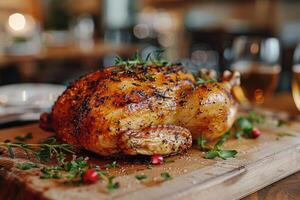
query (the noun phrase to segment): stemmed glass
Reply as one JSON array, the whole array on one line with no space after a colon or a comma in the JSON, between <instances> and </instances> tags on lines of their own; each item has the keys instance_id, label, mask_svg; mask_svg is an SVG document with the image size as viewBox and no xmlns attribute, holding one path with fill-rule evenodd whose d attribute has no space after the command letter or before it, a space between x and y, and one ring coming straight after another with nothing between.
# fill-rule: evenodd
<instances>
[{"instance_id":1,"label":"stemmed glass","mask_svg":"<svg viewBox=\"0 0 300 200\"><path fill-rule=\"evenodd\" d=\"M265 102L265 99L273 95L277 85L281 69L280 62L280 47L278 39L274 38L268 38L252 37L242 36L236 38L233 43L232 53L233 55L233 61L231 67L232 70L240 71L241 75L241 86L246 97L249 100L254 104L261 104Z\"/></svg>"},{"instance_id":2,"label":"stemmed glass","mask_svg":"<svg viewBox=\"0 0 300 200\"><path fill-rule=\"evenodd\" d=\"M293 74L292 85L292 93L294 101L298 110L300 110L300 43L299 43L296 48L294 52L293 61L293 65L292 70Z\"/></svg>"}]
</instances>

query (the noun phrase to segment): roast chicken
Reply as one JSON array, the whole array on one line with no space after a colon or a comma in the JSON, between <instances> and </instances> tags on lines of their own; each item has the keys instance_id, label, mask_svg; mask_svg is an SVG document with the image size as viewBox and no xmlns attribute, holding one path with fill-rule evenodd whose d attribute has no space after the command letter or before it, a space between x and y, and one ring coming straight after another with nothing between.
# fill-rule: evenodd
<instances>
[{"instance_id":1,"label":"roast chicken","mask_svg":"<svg viewBox=\"0 0 300 200\"><path fill-rule=\"evenodd\" d=\"M49 114L41 118L41 126L50 126L62 141L104 156L113 155L121 153L128 155L151 155L155 154L166 155L180 153L191 147L193 139L201 137L211 141L217 139L232 126L237 110L237 103L232 94L232 88L239 83L239 74L226 71L218 82L209 81L198 85L194 76L190 73L185 72L183 67L176 65L170 65L164 66L152 64L150 65L118 65L94 72L81 78L70 85L57 100ZM205 72L207 76L211 72Z\"/></svg>"}]
</instances>

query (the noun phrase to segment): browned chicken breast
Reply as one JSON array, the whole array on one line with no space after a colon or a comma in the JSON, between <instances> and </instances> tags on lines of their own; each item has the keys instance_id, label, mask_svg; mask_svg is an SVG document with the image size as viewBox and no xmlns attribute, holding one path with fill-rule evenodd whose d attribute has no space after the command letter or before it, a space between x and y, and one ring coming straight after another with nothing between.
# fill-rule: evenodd
<instances>
[{"instance_id":1,"label":"browned chicken breast","mask_svg":"<svg viewBox=\"0 0 300 200\"><path fill-rule=\"evenodd\" d=\"M231 88L239 82L239 74L226 72L221 82L215 82L200 85L196 85L193 75L184 71L182 67L174 65L173 66L139 65L128 66L120 65L92 73L74 82L58 99L48 117L51 127L56 133L59 138L66 142L105 156L120 153L131 155L141 154L145 155L160 154L164 155L183 152L192 146L192 140L202 136L208 140L213 140L219 137L232 126L238 106L231 93Z\"/></svg>"}]
</instances>

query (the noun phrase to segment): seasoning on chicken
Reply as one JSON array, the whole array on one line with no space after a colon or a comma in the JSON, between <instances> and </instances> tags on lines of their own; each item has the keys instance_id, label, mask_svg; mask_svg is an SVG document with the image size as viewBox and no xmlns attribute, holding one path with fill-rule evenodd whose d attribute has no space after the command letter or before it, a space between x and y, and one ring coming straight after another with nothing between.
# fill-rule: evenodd
<instances>
[{"instance_id":1,"label":"seasoning on chicken","mask_svg":"<svg viewBox=\"0 0 300 200\"><path fill-rule=\"evenodd\" d=\"M231 91L232 87L239 83L239 74L227 72L223 74L223 79L218 82L210 82L197 85L193 75L184 71L183 67L175 65L148 64L126 65L121 64L116 66L97 71L81 78L68 87L55 103L50 114L40 123L49 123L59 138L66 142L105 156L121 153L129 155L152 155L156 154L165 155L183 152L192 146L192 140L202 136L207 140L214 140L218 138L232 126L237 110L237 103L233 97Z\"/></svg>"}]
</instances>

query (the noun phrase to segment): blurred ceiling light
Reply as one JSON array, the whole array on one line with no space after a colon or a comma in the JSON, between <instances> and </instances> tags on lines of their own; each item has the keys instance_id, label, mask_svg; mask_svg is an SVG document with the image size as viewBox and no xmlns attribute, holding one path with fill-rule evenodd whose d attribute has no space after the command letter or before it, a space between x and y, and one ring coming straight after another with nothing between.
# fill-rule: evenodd
<instances>
[{"instance_id":1,"label":"blurred ceiling light","mask_svg":"<svg viewBox=\"0 0 300 200\"><path fill-rule=\"evenodd\" d=\"M7 31L12 35L17 37L31 35L34 30L34 29L36 26L35 20L29 15L24 15L20 13L14 13L9 16L6 27Z\"/></svg>"},{"instance_id":2,"label":"blurred ceiling light","mask_svg":"<svg viewBox=\"0 0 300 200\"><path fill-rule=\"evenodd\" d=\"M11 15L10 14L8 21L8 23L11 28L12 29L16 31L18 31L22 29L24 29L24 28L26 24L26 20L24 16L25 15L23 15L19 13L15 13Z\"/></svg>"},{"instance_id":3,"label":"blurred ceiling light","mask_svg":"<svg viewBox=\"0 0 300 200\"><path fill-rule=\"evenodd\" d=\"M140 39L144 39L148 37L149 35L149 29L147 25L145 24L136 24L138 25L134 26L133 32L136 37Z\"/></svg>"}]
</instances>

